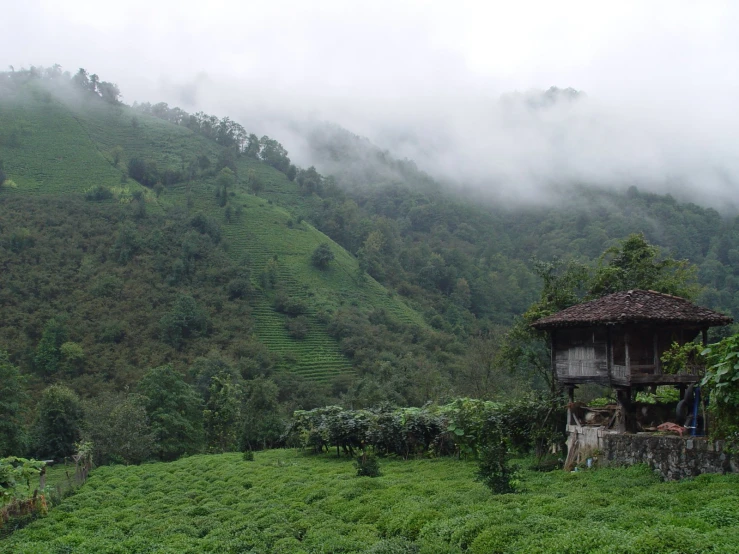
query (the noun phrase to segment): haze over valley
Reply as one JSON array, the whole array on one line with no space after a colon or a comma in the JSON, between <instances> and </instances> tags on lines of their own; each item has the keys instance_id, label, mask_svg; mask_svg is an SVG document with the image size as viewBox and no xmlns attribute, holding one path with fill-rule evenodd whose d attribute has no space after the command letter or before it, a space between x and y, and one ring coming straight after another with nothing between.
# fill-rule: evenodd
<instances>
[{"instance_id":1,"label":"haze over valley","mask_svg":"<svg viewBox=\"0 0 739 554\"><path fill-rule=\"evenodd\" d=\"M296 163L330 173L334 167L316 148L317 139L337 124L398 158L412 160L423 170L452 186L518 202L542 202L555 190L579 184L624 191L631 185L726 210L734 209L739 172L736 132L739 120L734 104L739 91L738 40L733 30L739 21L738 8L731 2L704 2L699 14L691 2L624 2L604 8L586 2L493 4L463 2L452 6L383 2L362 6L323 1L315 7L288 2L235 5L224 3L219 10L194 5L179 11L176 4L133 2L108 10L86 10L85 2L60 7L43 2L12 5L9 20L34 22L28 26L14 25L5 36L0 65L60 65L73 73L79 65L94 68L124 90L124 102L165 102L185 109L231 117L258 135L267 134L280 140ZM552 87L582 91L578 96L546 93Z\"/></svg>"}]
</instances>

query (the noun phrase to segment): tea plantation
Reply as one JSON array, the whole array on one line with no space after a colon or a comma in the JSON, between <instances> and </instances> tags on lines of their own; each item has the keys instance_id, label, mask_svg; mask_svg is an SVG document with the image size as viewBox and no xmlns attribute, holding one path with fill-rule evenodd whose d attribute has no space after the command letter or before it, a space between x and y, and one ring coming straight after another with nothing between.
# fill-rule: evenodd
<instances>
[{"instance_id":1,"label":"tea plantation","mask_svg":"<svg viewBox=\"0 0 739 554\"><path fill-rule=\"evenodd\" d=\"M243 461L241 454L199 455L173 462L98 468L76 495L67 498L48 515L0 542L1 553L125 553L148 552L168 553L201 552L310 553L366 552L371 553L478 553L515 552L538 553L735 553L739 542L739 475L706 475L679 483L663 483L645 467L583 471L576 473L522 471L522 493L494 496L474 479L475 463L449 459L381 460L381 477L358 477L350 460L329 455L313 456L290 450L258 452L254 461Z\"/></svg>"}]
</instances>

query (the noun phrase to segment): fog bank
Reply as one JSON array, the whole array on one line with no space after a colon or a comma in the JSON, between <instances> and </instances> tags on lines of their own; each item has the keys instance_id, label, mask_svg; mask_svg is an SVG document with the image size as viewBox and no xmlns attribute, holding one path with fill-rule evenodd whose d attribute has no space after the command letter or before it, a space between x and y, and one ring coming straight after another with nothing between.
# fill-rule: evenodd
<instances>
[{"instance_id":1,"label":"fog bank","mask_svg":"<svg viewBox=\"0 0 739 554\"><path fill-rule=\"evenodd\" d=\"M462 1L454 3L380 0L371 3L331 0L309 3L281 0L268 3L221 0L209 4L134 0L117 6L85 0L57 3L46 0L10 3L3 14L8 24L0 40L0 65L60 65L73 73L81 66L120 86L126 101L164 101L191 111L201 110L240 121L249 131L268 134L285 144L295 162L330 170L331 163L314 143L332 121L401 158L408 157L433 176L463 187L518 201L541 201L551 188L576 183L667 192L720 208L739 196L739 119L735 105L739 92L739 5L729 0L597 3L583 0L500 2ZM586 92L575 100L566 94L547 99L546 92L552 85Z\"/></svg>"}]
</instances>

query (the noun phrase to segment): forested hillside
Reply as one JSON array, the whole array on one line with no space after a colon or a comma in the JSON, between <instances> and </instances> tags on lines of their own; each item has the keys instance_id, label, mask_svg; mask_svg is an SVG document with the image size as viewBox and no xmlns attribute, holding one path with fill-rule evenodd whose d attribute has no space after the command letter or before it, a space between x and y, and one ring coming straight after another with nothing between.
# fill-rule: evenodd
<instances>
[{"instance_id":1,"label":"forested hillside","mask_svg":"<svg viewBox=\"0 0 739 554\"><path fill-rule=\"evenodd\" d=\"M168 365L191 387L200 382L201 401L210 402L210 386L234 385L232 401L259 396L270 418L334 402L359 407L388 402L409 406L465 395L493 398L527 391L542 382L513 370L499 353L510 325L540 297L542 266L556 273L561 266L536 263L573 260L592 268L609 261L599 255L632 233L641 233L667 257L686 259L697 267L700 303L739 318L739 218L668 197L638 191L638 183L624 194L593 190L585 184L563 188L548 205L510 206L438 183L408 160L401 161L345 131L309 136L321 170L297 167L277 139L255 136L230 118L189 112L163 104L122 105L117 87L81 70L72 76L56 67L0 73L0 348L23 377L30 408L50 383L65 383L85 400L136 389L150 370ZM249 439L266 444L280 436L267 418ZM229 449L244 437L218 442L214 435L203 439L213 448ZM25 424L36 416L28 409Z\"/></svg>"}]
</instances>

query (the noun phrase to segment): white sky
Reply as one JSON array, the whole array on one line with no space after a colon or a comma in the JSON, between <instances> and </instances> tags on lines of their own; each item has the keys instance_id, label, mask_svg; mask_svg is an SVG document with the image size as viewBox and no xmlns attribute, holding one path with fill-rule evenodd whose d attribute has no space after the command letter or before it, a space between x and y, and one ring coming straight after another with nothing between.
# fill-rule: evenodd
<instances>
[{"instance_id":1,"label":"white sky","mask_svg":"<svg viewBox=\"0 0 739 554\"><path fill-rule=\"evenodd\" d=\"M0 67L61 64L69 72L81 67L119 85L126 101L165 101L189 110L202 110L252 121L260 113L333 120L374 140L408 129L419 136L428 133L447 133L447 165L463 150L466 164L477 166L470 180L482 180L497 168L476 160L489 148L502 148L500 157L515 161L501 172L510 179L533 173L527 161L542 150L507 150L497 117L485 112L503 93L555 86L583 89L596 105L586 115L607 125L598 129L599 152L584 152L587 163L565 178L596 178L604 151L615 150L617 155L605 161L609 168L625 163L629 172L649 165L647 177L665 178L667 168L691 151L690 168L711 173L719 163L731 176L739 174L736 103L739 91L739 1L531 1L305 1L285 0L185 2L131 0L123 3L86 0L1 1L4 22L0 36ZM574 143L592 143L588 133L573 138ZM474 145L457 143L470 134L475 136ZM527 126L519 142L539 129ZM538 175L550 168L545 163L532 169ZM640 153L643 159L629 167L629 160ZM545 147L547 158L560 156Z\"/></svg>"}]
</instances>

